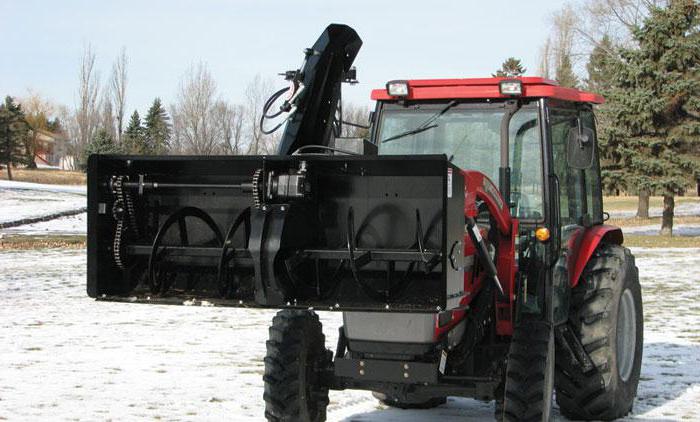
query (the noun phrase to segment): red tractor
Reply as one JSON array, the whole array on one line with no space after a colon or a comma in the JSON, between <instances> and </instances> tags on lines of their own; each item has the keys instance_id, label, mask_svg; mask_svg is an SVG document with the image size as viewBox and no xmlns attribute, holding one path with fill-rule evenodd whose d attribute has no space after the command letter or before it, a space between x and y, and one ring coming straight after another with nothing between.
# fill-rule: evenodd
<instances>
[{"instance_id":1,"label":"red tractor","mask_svg":"<svg viewBox=\"0 0 700 422\"><path fill-rule=\"evenodd\" d=\"M290 85L267 101L261 127L274 117L285 123L278 156L182 157L91 156L89 164L88 294L100 300L131 302L281 308L270 327L265 360L265 417L271 421L325 421L329 389L368 389L387 406L424 409L442 404L449 395L495 400L497 421L549 421L555 389L560 412L573 419L610 420L630 413L637 390L642 357L642 301L637 269L619 228L605 224L593 106L604 100L598 95L558 86L552 81L531 77L392 81L371 94L377 105L370 118L369 140L341 138L340 84L354 80L352 63L361 45L358 35L349 26L331 25L305 54L303 67L285 74ZM316 310L344 312L336 351L327 350Z\"/></svg>"}]
</instances>

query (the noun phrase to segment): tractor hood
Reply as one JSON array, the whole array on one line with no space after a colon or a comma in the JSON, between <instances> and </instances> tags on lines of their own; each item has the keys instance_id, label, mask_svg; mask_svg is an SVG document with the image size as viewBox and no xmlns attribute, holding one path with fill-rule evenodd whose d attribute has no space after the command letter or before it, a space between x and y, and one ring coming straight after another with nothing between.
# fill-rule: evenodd
<instances>
[{"instance_id":1,"label":"tractor hood","mask_svg":"<svg viewBox=\"0 0 700 422\"><path fill-rule=\"evenodd\" d=\"M290 155L298 148L307 145L328 145L332 136L334 116L341 97L341 85L361 46L362 42L355 30L345 24L331 24L325 29L311 48L305 51L306 55L304 65L296 75L302 89L294 102L296 108L287 122L278 151L278 155Z\"/></svg>"}]
</instances>

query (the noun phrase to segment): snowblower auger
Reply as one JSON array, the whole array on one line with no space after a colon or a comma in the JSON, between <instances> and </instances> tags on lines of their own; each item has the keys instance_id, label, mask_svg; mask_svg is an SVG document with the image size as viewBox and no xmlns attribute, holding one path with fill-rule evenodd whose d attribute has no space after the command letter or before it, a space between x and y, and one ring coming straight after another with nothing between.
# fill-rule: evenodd
<instances>
[{"instance_id":1,"label":"snowblower auger","mask_svg":"<svg viewBox=\"0 0 700 422\"><path fill-rule=\"evenodd\" d=\"M461 273L449 269L448 249L459 243L464 205L463 184L448 180L448 173L457 169L442 156L370 157L351 156L333 157L315 155L288 157L171 157L167 161L156 158L93 156L91 163L97 194L91 196L91 226L96 228L90 240L98 261L90 265L90 294L101 299L157 302L208 301L218 305L386 311L400 309L410 312L433 312L457 306L462 287ZM121 189L134 208L116 208L114 177L122 180ZM126 228L118 229L113 222L123 216ZM126 236L129 231L140 233Z\"/></svg>"},{"instance_id":2,"label":"snowblower auger","mask_svg":"<svg viewBox=\"0 0 700 422\"><path fill-rule=\"evenodd\" d=\"M409 409L440 406L448 395L496 400L495 418L500 421L549 421L554 391L562 414L576 419L609 420L624 416L632 409L641 369L643 324L640 282L632 254L624 247L621 229L605 224L593 106L604 101L599 95L562 87L541 78L395 80L371 93L377 105L370 118L369 140L342 138L341 84L357 82L352 63L362 43L352 28L331 24L305 53L302 68L283 73L290 86L276 92L264 106L260 126L265 134L284 127L278 155L260 156L155 157L91 155L88 167L88 294L100 300L148 303L200 304L281 309L270 326L265 363L265 417L271 421L324 421L329 390L362 389L371 391L386 405ZM326 349L318 310L342 311L344 318L335 352Z\"/></svg>"}]
</instances>

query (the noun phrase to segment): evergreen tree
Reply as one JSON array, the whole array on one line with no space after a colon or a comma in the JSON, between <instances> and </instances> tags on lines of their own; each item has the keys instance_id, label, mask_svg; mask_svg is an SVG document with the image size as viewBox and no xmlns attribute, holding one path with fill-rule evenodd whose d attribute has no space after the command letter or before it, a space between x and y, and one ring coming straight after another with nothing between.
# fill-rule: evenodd
<instances>
[{"instance_id":1,"label":"evergreen tree","mask_svg":"<svg viewBox=\"0 0 700 422\"><path fill-rule=\"evenodd\" d=\"M145 134L138 111L135 110L131 116L127 128L122 137L125 152L131 154L144 154L147 149L145 142Z\"/></svg>"},{"instance_id":2,"label":"evergreen tree","mask_svg":"<svg viewBox=\"0 0 700 422\"><path fill-rule=\"evenodd\" d=\"M6 96L4 104L0 104L0 161L7 166L8 179L12 181L12 173L11 169L14 164L22 163L26 164L26 157L24 145L29 128L25 120L24 114L20 105L16 103L12 97Z\"/></svg>"},{"instance_id":3,"label":"evergreen tree","mask_svg":"<svg viewBox=\"0 0 700 422\"><path fill-rule=\"evenodd\" d=\"M664 195L664 207L661 230L662 234L671 234L673 225L674 196L683 193L700 173L700 160L696 154L700 140L700 24L700 6L695 0L672 0L667 7L652 9L650 15L641 27L632 32L638 48L621 49L622 60L617 63L614 84L609 95L613 128L610 134L610 142L615 143L621 164L617 170L617 178L627 180L628 184L640 190Z\"/></svg>"},{"instance_id":4,"label":"evergreen tree","mask_svg":"<svg viewBox=\"0 0 700 422\"><path fill-rule=\"evenodd\" d=\"M558 61L555 74L555 78L560 86L565 87L576 88L578 85L578 79L573 70L573 67L570 56L567 54L562 54Z\"/></svg>"},{"instance_id":5,"label":"evergreen tree","mask_svg":"<svg viewBox=\"0 0 700 422\"><path fill-rule=\"evenodd\" d=\"M53 133L62 133L63 131L63 127L61 122L59 118L55 117L53 120L49 120L48 122L47 129L48 130Z\"/></svg>"},{"instance_id":6,"label":"evergreen tree","mask_svg":"<svg viewBox=\"0 0 700 422\"><path fill-rule=\"evenodd\" d=\"M621 165L621 156L619 152L620 145L617 141L621 138L615 134L617 129L612 123L612 117L610 113L610 102L597 106L597 127L599 142L599 150L601 161L601 172L604 191L614 194L619 194L620 190L635 191L637 187L625 185L626 180L620 171ZM589 57L589 61L586 66L588 74L586 85L588 90L602 95L609 98L615 78L616 67L620 60L619 52L609 36L605 35L592 51ZM648 217L648 206L646 212ZM640 213L638 216L643 217Z\"/></svg>"},{"instance_id":7,"label":"evergreen tree","mask_svg":"<svg viewBox=\"0 0 700 422\"><path fill-rule=\"evenodd\" d=\"M171 128L170 119L166 111L163 107L159 98L155 98L154 102L148 111L145 121L145 128L144 132L146 149L141 153L155 155L163 154L167 152L169 146L169 142L171 134Z\"/></svg>"},{"instance_id":8,"label":"evergreen tree","mask_svg":"<svg viewBox=\"0 0 700 422\"><path fill-rule=\"evenodd\" d=\"M502 63L501 68L497 70L495 74L492 74L493 77L503 77L510 78L522 76L528 70L522 66L521 60L514 57L510 57Z\"/></svg>"},{"instance_id":9,"label":"evergreen tree","mask_svg":"<svg viewBox=\"0 0 700 422\"><path fill-rule=\"evenodd\" d=\"M589 61L586 67L588 75L586 82L587 89L592 92L601 93L606 93L611 89L614 78L614 67L618 60L617 50L611 39L608 35L604 35L600 42L596 45L589 57Z\"/></svg>"},{"instance_id":10,"label":"evergreen tree","mask_svg":"<svg viewBox=\"0 0 700 422\"><path fill-rule=\"evenodd\" d=\"M113 135L105 128L101 128L100 127L91 141L86 147L84 151L83 165L86 166L88 157L92 154L113 154L122 153L121 148L115 142Z\"/></svg>"}]
</instances>

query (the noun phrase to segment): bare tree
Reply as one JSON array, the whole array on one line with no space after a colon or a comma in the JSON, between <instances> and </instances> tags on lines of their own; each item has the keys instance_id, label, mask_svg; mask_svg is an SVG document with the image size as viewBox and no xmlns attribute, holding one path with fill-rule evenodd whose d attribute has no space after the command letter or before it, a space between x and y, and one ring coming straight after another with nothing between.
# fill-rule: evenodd
<instances>
[{"instance_id":1,"label":"bare tree","mask_svg":"<svg viewBox=\"0 0 700 422\"><path fill-rule=\"evenodd\" d=\"M191 67L181 82L176 102L172 107L173 131L174 142L179 146L181 152L202 155L207 155L215 153L219 147L216 134L216 125L213 120L213 110L217 101L216 84L205 64L201 63L199 65Z\"/></svg>"},{"instance_id":2,"label":"bare tree","mask_svg":"<svg viewBox=\"0 0 700 422\"><path fill-rule=\"evenodd\" d=\"M620 45L632 47L634 42L632 34L635 29L641 26L643 22L649 15L653 8L667 6L671 0L583 0L574 7L569 3L556 14L554 21L559 17L568 14L567 10L572 11L575 17L572 28L574 36L570 55L575 58L587 58L595 47L602 47L601 42L606 35L614 45ZM614 49L606 50L612 57L617 54ZM557 26L555 21L555 30Z\"/></svg>"},{"instance_id":3,"label":"bare tree","mask_svg":"<svg viewBox=\"0 0 700 422\"><path fill-rule=\"evenodd\" d=\"M356 105L345 101L342 105L342 110L343 114L342 119L343 120L341 136L348 137L367 138L369 135L369 129L366 127L369 126L369 108Z\"/></svg>"},{"instance_id":4,"label":"bare tree","mask_svg":"<svg viewBox=\"0 0 700 422\"><path fill-rule=\"evenodd\" d=\"M77 159L79 152L77 141L79 135L79 131L75 114L70 108L64 105L57 106L56 115L60 122L63 134L67 138L67 142L61 142L56 146L55 154L59 155L61 167L67 170L77 170Z\"/></svg>"},{"instance_id":5,"label":"bare tree","mask_svg":"<svg viewBox=\"0 0 700 422\"><path fill-rule=\"evenodd\" d=\"M273 92L272 82L258 74L254 78L247 86L245 92L246 101L245 112L245 126L246 136L248 140L247 153L255 155L263 153L268 154L274 153L280 138L281 131L276 132L272 135L265 135L260 128L260 121L262 113L262 109L265 102Z\"/></svg>"},{"instance_id":6,"label":"bare tree","mask_svg":"<svg viewBox=\"0 0 700 422\"><path fill-rule=\"evenodd\" d=\"M112 101L113 101L116 121L116 136L117 142L121 144L124 121L126 102L127 70L128 60L125 47L123 47L119 55L113 64L111 80L110 81Z\"/></svg>"},{"instance_id":7,"label":"bare tree","mask_svg":"<svg viewBox=\"0 0 700 422\"><path fill-rule=\"evenodd\" d=\"M102 97L100 108L100 118L98 126L98 129L102 129L106 131L112 139L116 139L115 121L115 117L112 103L111 98L108 92L105 92Z\"/></svg>"},{"instance_id":8,"label":"bare tree","mask_svg":"<svg viewBox=\"0 0 700 422\"><path fill-rule=\"evenodd\" d=\"M552 76L550 61L552 55L551 48L551 39L547 38L544 44L540 49L539 56L538 75L549 80Z\"/></svg>"},{"instance_id":9,"label":"bare tree","mask_svg":"<svg viewBox=\"0 0 700 422\"><path fill-rule=\"evenodd\" d=\"M576 39L575 34L576 29L579 24L578 16L572 5L568 4L555 13L552 19L553 31L553 52L557 58L567 55L570 56L572 55ZM558 64L558 60L554 62Z\"/></svg>"},{"instance_id":10,"label":"bare tree","mask_svg":"<svg viewBox=\"0 0 700 422\"><path fill-rule=\"evenodd\" d=\"M181 119L179 119L178 112L178 104L170 104L168 108L169 108L169 113L171 117L171 127L172 131L168 149L168 154L186 154L183 136L184 131Z\"/></svg>"},{"instance_id":11,"label":"bare tree","mask_svg":"<svg viewBox=\"0 0 700 422\"><path fill-rule=\"evenodd\" d=\"M568 4L554 13L551 18L551 32L540 50L540 62L538 71L542 77L556 79L563 86L575 87L578 81L576 68L583 58L587 57L587 53L580 52L578 45L580 40L576 35L576 29L580 23L580 17L572 5Z\"/></svg>"},{"instance_id":12,"label":"bare tree","mask_svg":"<svg viewBox=\"0 0 700 422\"><path fill-rule=\"evenodd\" d=\"M653 8L664 7L669 4L669 0L587 0L583 2L582 15L586 18L585 24L578 28L583 36L593 42L598 41L606 34L618 44L629 44L632 40L632 31L639 27L648 16Z\"/></svg>"},{"instance_id":13,"label":"bare tree","mask_svg":"<svg viewBox=\"0 0 700 422\"><path fill-rule=\"evenodd\" d=\"M242 153L243 128L244 124L244 107L240 105L232 105L220 100L214 106L213 111L213 120L216 127L216 131L219 136L219 144L222 152L231 155L238 155Z\"/></svg>"},{"instance_id":14,"label":"bare tree","mask_svg":"<svg viewBox=\"0 0 700 422\"><path fill-rule=\"evenodd\" d=\"M90 45L87 45L84 50L80 65L79 72L78 105L76 108L75 118L77 127L77 136L75 140L78 154L82 153L85 147L92 138L99 122L98 98L99 86L99 76L95 68L95 54Z\"/></svg>"}]
</instances>

